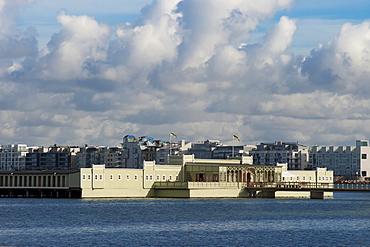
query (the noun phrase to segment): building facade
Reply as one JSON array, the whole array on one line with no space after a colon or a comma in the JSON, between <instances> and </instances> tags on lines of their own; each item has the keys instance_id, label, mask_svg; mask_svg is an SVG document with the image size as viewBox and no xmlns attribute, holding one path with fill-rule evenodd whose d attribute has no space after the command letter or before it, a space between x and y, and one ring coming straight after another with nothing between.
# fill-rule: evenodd
<instances>
[{"instance_id":1,"label":"building facade","mask_svg":"<svg viewBox=\"0 0 370 247\"><path fill-rule=\"evenodd\" d=\"M28 153L28 149L26 144L12 144L8 145L0 146L0 170L21 170L25 169L26 154Z\"/></svg>"},{"instance_id":2,"label":"building facade","mask_svg":"<svg viewBox=\"0 0 370 247\"><path fill-rule=\"evenodd\" d=\"M183 143L185 146L185 141L171 143L161 140L156 140L151 137L146 136L136 137L132 135L127 135L123 138L123 142L121 143L123 151L122 158L122 167L127 168L133 168L142 169L144 161L156 161L157 164L164 165L168 165L168 157L170 153L174 154L178 154L181 150Z\"/></svg>"},{"instance_id":3,"label":"building facade","mask_svg":"<svg viewBox=\"0 0 370 247\"><path fill-rule=\"evenodd\" d=\"M299 189L295 191L271 191L262 190L261 187L286 188L307 184L309 189L312 185L329 186L333 175L324 168L320 168L316 171L288 171L283 166L251 165L252 159L244 157L225 160L219 159L195 159L193 155L169 156L169 165L158 165L153 161L145 161L142 169L120 168L108 168L103 165L94 165L90 168L82 168L78 170L0 171L0 197L65 197L100 198L120 198L146 197L173 198L177 197L188 198L219 198L250 197L251 193L259 197L273 198L278 197L311 197L311 191L303 191ZM322 199L324 192L320 193Z\"/></svg>"},{"instance_id":4,"label":"building facade","mask_svg":"<svg viewBox=\"0 0 370 247\"><path fill-rule=\"evenodd\" d=\"M236 146L225 145L219 140L207 140L203 142L192 143L191 148L189 148L186 154L193 155L198 159L227 159L230 157L236 157L245 156L249 155L249 145L234 145Z\"/></svg>"},{"instance_id":5,"label":"building facade","mask_svg":"<svg viewBox=\"0 0 370 247\"><path fill-rule=\"evenodd\" d=\"M55 145L48 147L40 147L30 148L28 153L26 154L25 165L25 170L49 170L53 169L60 170L67 170L75 168L73 164L75 159L76 153L79 153L80 148L76 146L61 146Z\"/></svg>"},{"instance_id":6,"label":"building facade","mask_svg":"<svg viewBox=\"0 0 370 247\"><path fill-rule=\"evenodd\" d=\"M117 168L122 167L122 159L123 151L121 147L115 147L95 146L91 146L85 145L85 147L81 147L75 156L73 164L73 168L82 168L91 167L95 164L104 164L108 167L115 167Z\"/></svg>"},{"instance_id":7,"label":"building facade","mask_svg":"<svg viewBox=\"0 0 370 247\"><path fill-rule=\"evenodd\" d=\"M370 150L369 141L365 140L356 140L356 146L312 146L310 149L310 153L309 158L310 166L314 168L319 167L325 167L330 170L333 170L335 176L343 176L349 178L358 179L356 178L364 179L370 176Z\"/></svg>"},{"instance_id":8,"label":"building facade","mask_svg":"<svg viewBox=\"0 0 370 247\"><path fill-rule=\"evenodd\" d=\"M291 142L282 142L278 141L273 143L261 143L256 145L256 148L248 152L253 156L253 164L258 165L277 165L277 163L286 163L289 170L296 170L311 169L309 162L309 147L297 143Z\"/></svg>"}]
</instances>

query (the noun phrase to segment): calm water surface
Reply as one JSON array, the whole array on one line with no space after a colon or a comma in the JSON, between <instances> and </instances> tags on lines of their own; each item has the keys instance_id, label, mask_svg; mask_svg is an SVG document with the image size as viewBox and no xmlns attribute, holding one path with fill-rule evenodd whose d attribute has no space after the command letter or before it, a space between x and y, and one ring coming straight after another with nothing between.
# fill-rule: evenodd
<instances>
[{"instance_id":1,"label":"calm water surface","mask_svg":"<svg viewBox=\"0 0 370 247\"><path fill-rule=\"evenodd\" d=\"M334 199L319 200L301 199L109 199L101 200L0 198L0 246L370 246L370 194L344 193L336 193Z\"/></svg>"}]
</instances>

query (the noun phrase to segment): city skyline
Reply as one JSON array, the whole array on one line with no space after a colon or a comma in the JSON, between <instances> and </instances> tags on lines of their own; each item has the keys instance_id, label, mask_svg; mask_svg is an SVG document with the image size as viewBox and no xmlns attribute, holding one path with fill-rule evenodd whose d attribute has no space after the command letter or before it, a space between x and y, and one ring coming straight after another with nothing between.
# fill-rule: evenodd
<instances>
[{"instance_id":1,"label":"city skyline","mask_svg":"<svg viewBox=\"0 0 370 247\"><path fill-rule=\"evenodd\" d=\"M367 127L370 123L367 77L370 73L370 62L368 58L370 25L366 1L349 2L345 1L310 1L274 0L254 2L241 0L204 2L189 0L94 1L93 6L90 1L0 0L0 144L23 143L46 146L55 143L66 145L117 145L125 134L155 136L159 139L166 139L172 131L182 139L192 141L206 140L216 136L226 144L231 144L233 135L237 136L246 144L278 141L298 141L307 145L352 145L355 139L368 139L370 131Z\"/></svg>"}]
</instances>

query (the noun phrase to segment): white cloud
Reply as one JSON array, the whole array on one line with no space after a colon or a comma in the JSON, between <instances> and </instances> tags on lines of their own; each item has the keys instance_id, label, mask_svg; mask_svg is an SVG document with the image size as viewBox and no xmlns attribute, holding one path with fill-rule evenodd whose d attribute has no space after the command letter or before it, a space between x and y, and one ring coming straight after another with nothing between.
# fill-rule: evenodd
<instances>
[{"instance_id":1,"label":"white cloud","mask_svg":"<svg viewBox=\"0 0 370 247\"><path fill-rule=\"evenodd\" d=\"M72 79L79 79L87 77L95 73L92 63L106 60L106 45L111 34L110 27L106 25L97 23L92 17L84 16L70 16L62 12L58 16L58 21L62 27L61 31L57 34L54 35L48 45L49 52L41 59L39 64L40 68L37 72L41 75L41 79L55 79L59 80Z\"/></svg>"},{"instance_id":2,"label":"white cloud","mask_svg":"<svg viewBox=\"0 0 370 247\"><path fill-rule=\"evenodd\" d=\"M357 138L366 139L369 134L366 127L370 119L367 110L370 105L367 95L370 89L367 80L369 76L369 22L365 21L360 24L346 24L330 42L313 49L311 55L306 57L291 54L290 49L299 21L285 16L267 30L259 42L254 42L250 35L263 22L268 22L278 11L289 7L294 2L279 0L257 1L232 0L228 1L168 0L155 0L142 10L140 18L136 22L119 24L115 28L97 21L92 15L70 15L62 11L56 16L61 28L51 37L46 50L37 52L37 31L33 28L23 31L15 30L16 14L0 15L0 77L0 123L4 126L0 131L0 138L7 142L25 142L33 144L48 145L55 143L81 145L86 143L101 145L118 145L125 134L146 135L166 139L169 131L177 133L181 138L193 141L218 138L229 144L232 134L237 134L246 143L280 140L304 142L308 144L335 144L351 142ZM0 14L5 12L7 1L0 1ZM16 10L28 1L17 1Z\"/></svg>"},{"instance_id":3,"label":"white cloud","mask_svg":"<svg viewBox=\"0 0 370 247\"><path fill-rule=\"evenodd\" d=\"M369 57L370 51L370 21L365 21L362 23L357 25L353 25L349 23L343 25L338 36L326 45L320 45L311 53L311 57L307 58L303 65L303 71L309 78L313 84L322 84L324 88L341 93L352 93L360 95L368 94L367 93L369 89L367 79L369 76L370 68L369 70L370 61Z\"/></svg>"}]
</instances>

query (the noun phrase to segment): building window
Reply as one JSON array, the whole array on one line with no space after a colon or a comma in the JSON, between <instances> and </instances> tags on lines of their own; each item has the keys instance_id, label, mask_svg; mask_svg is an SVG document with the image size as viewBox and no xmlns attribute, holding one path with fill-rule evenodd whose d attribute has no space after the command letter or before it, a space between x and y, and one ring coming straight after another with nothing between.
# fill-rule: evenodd
<instances>
[{"instance_id":1,"label":"building window","mask_svg":"<svg viewBox=\"0 0 370 247\"><path fill-rule=\"evenodd\" d=\"M103 180L103 176L104 175L100 174L100 180Z\"/></svg>"},{"instance_id":2,"label":"building window","mask_svg":"<svg viewBox=\"0 0 370 247\"><path fill-rule=\"evenodd\" d=\"M147 174L146 176L146 181L148 181L149 180L149 176Z\"/></svg>"},{"instance_id":3,"label":"building window","mask_svg":"<svg viewBox=\"0 0 370 247\"><path fill-rule=\"evenodd\" d=\"M327 182L328 181L328 177L326 177Z\"/></svg>"},{"instance_id":4,"label":"building window","mask_svg":"<svg viewBox=\"0 0 370 247\"><path fill-rule=\"evenodd\" d=\"M172 181L172 175L169 176L169 181Z\"/></svg>"},{"instance_id":5,"label":"building window","mask_svg":"<svg viewBox=\"0 0 370 247\"><path fill-rule=\"evenodd\" d=\"M87 180L86 179L86 175L84 173L82 179L83 177L83 181Z\"/></svg>"},{"instance_id":6,"label":"building window","mask_svg":"<svg viewBox=\"0 0 370 247\"><path fill-rule=\"evenodd\" d=\"M121 174L118 174L118 180L121 181Z\"/></svg>"},{"instance_id":7,"label":"building window","mask_svg":"<svg viewBox=\"0 0 370 247\"><path fill-rule=\"evenodd\" d=\"M304 175L302 179L304 182L306 179L306 177Z\"/></svg>"},{"instance_id":8,"label":"building window","mask_svg":"<svg viewBox=\"0 0 370 247\"><path fill-rule=\"evenodd\" d=\"M130 175L128 173L126 176L126 180L129 181L130 179Z\"/></svg>"},{"instance_id":9,"label":"building window","mask_svg":"<svg viewBox=\"0 0 370 247\"><path fill-rule=\"evenodd\" d=\"M176 180L177 182L179 178L177 174L176 176Z\"/></svg>"},{"instance_id":10,"label":"building window","mask_svg":"<svg viewBox=\"0 0 370 247\"><path fill-rule=\"evenodd\" d=\"M367 154L362 154L361 158L362 156L362 159L367 159Z\"/></svg>"},{"instance_id":11,"label":"building window","mask_svg":"<svg viewBox=\"0 0 370 247\"><path fill-rule=\"evenodd\" d=\"M98 179L98 175L96 173L95 175L95 181L99 180Z\"/></svg>"},{"instance_id":12,"label":"building window","mask_svg":"<svg viewBox=\"0 0 370 247\"><path fill-rule=\"evenodd\" d=\"M321 181L321 177L319 175L318 180Z\"/></svg>"},{"instance_id":13,"label":"building window","mask_svg":"<svg viewBox=\"0 0 370 247\"><path fill-rule=\"evenodd\" d=\"M135 174L134 179L136 182L138 180L138 176L139 175Z\"/></svg>"},{"instance_id":14,"label":"building window","mask_svg":"<svg viewBox=\"0 0 370 247\"><path fill-rule=\"evenodd\" d=\"M157 175L156 177L156 181L160 181L160 175Z\"/></svg>"},{"instance_id":15,"label":"building window","mask_svg":"<svg viewBox=\"0 0 370 247\"><path fill-rule=\"evenodd\" d=\"M88 179L89 182L91 179L91 175L89 173L87 177Z\"/></svg>"},{"instance_id":16,"label":"building window","mask_svg":"<svg viewBox=\"0 0 370 247\"><path fill-rule=\"evenodd\" d=\"M152 181L153 180L153 176L151 174L150 176L150 181Z\"/></svg>"},{"instance_id":17,"label":"building window","mask_svg":"<svg viewBox=\"0 0 370 247\"><path fill-rule=\"evenodd\" d=\"M166 177L167 176L163 175L162 180L165 181L166 181Z\"/></svg>"},{"instance_id":18,"label":"building window","mask_svg":"<svg viewBox=\"0 0 370 247\"><path fill-rule=\"evenodd\" d=\"M310 175L309 180L312 181L312 176L311 177Z\"/></svg>"},{"instance_id":19,"label":"building window","mask_svg":"<svg viewBox=\"0 0 370 247\"><path fill-rule=\"evenodd\" d=\"M299 181L299 176L297 176L297 181Z\"/></svg>"}]
</instances>

